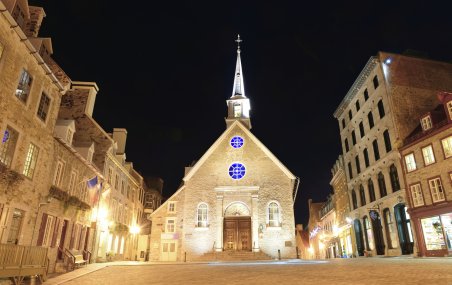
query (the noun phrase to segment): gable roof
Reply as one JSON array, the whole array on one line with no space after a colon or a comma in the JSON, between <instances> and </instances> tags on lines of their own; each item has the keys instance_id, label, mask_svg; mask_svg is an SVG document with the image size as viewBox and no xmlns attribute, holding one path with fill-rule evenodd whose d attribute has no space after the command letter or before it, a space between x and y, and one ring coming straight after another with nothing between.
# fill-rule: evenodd
<instances>
[{"instance_id":1,"label":"gable roof","mask_svg":"<svg viewBox=\"0 0 452 285\"><path fill-rule=\"evenodd\" d=\"M286 175L289 179L296 179L296 177L281 163L271 151L250 132L241 122L237 120L229 126L207 151L196 163L192 168L185 176L183 179L186 183L197 171L211 155L218 147L221 143L231 132L237 125L245 134L249 136L252 141L282 170Z\"/></svg>"},{"instance_id":2,"label":"gable roof","mask_svg":"<svg viewBox=\"0 0 452 285\"><path fill-rule=\"evenodd\" d=\"M149 215L152 216L156 213L160 211L160 210L165 208L168 202L173 201L171 199L179 194L185 187L183 184L176 192L172 195L162 204L154 211Z\"/></svg>"}]
</instances>

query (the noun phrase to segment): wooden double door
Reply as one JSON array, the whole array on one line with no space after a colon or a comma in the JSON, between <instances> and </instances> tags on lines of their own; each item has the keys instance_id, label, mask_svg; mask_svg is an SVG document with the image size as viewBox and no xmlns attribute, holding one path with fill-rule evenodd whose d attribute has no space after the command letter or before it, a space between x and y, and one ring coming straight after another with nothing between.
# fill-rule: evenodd
<instances>
[{"instance_id":1,"label":"wooden double door","mask_svg":"<svg viewBox=\"0 0 452 285\"><path fill-rule=\"evenodd\" d=\"M224 231L223 235L224 245L224 250L237 251L251 251L251 217L224 217Z\"/></svg>"}]
</instances>

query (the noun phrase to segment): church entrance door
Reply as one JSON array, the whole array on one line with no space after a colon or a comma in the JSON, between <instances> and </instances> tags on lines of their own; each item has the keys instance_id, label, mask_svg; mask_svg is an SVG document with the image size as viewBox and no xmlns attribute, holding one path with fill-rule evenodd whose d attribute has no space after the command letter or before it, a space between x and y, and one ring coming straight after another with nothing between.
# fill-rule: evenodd
<instances>
[{"instance_id":1,"label":"church entrance door","mask_svg":"<svg viewBox=\"0 0 452 285\"><path fill-rule=\"evenodd\" d=\"M237 251L251 251L251 217L224 217L224 250Z\"/></svg>"}]
</instances>

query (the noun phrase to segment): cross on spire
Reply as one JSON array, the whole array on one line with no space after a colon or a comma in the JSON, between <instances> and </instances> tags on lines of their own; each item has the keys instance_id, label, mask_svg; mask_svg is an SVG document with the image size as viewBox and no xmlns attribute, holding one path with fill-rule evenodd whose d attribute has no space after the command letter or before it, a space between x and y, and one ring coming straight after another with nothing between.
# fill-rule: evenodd
<instances>
[{"instance_id":1,"label":"cross on spire","mask_svg":"<svg viewBox=\"0 0 452 285\"><path fill-rule=\"evenodd\" d=\"M237 51L238 50L239 53L240 51L240 43L243 41L240 39L240 35L238 33L238 36L236 40L234 41L237 42L238 47Z\"/></svg>"}]
</instances>

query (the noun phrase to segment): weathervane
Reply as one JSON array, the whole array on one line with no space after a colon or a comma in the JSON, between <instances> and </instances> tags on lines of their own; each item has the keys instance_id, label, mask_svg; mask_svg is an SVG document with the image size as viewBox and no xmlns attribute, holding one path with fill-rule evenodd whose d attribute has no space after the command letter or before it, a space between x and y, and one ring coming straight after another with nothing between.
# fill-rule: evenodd
<instances>
[{"instance_id":1,"label":"weathervane","mask_svg":"<svg viewBox=\"0 0 452 285\"><path fill-rule=\"evenodd\" d=\"M243 41L240 39L240 35L238 33L238 36L236 40L234 41L237 42L238 48L238 52L240 52L240 43Z\"/></svg>"}]
</instances>

